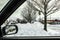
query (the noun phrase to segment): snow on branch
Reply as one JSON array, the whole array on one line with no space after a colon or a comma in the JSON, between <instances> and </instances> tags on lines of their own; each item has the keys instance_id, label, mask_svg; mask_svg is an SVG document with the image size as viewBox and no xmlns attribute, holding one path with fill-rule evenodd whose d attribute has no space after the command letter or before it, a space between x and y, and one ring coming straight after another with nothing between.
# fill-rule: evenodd
<instances>
[{"instance_id":1,"label":"snow on branch","mask_svg":"<svg viewBox=\"0 0 60 40\"><path fill-rule=\"evenodd\" d=\"M36 2L34 6L34 3L33 3L29 1L27 1L27 3L32 9L40 12L44 14L44 13L40 7L39 8L41 9L39 9L35 6L39 3L36 4Z\"/></svg>"}]
</instances>

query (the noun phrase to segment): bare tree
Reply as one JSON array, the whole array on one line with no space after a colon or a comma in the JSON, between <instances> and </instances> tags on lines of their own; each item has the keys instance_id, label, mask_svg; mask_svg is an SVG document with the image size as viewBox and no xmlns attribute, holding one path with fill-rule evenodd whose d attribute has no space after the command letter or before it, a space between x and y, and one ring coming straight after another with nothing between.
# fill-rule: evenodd
<instances>
[{"instance_id":1,"label":"bare tree","mask_svg":"<svg viewBox=\"0 0 60 40\"><path fill-rule=\"evenodd\" d=\"M49 16L49 15L54 13L58 11L59 11L60 7L60 0L28 0L30 1L26 0L28 1L28 4L32 4L29 6L32 6L34 10L37 9L37 12L38 11L44 15L44 30L47 31L47 16ZM38 7L39 8L37 8L37 7Z\"/></svg>"},{"instance_id":2,"label":"bare tree","mask_svg":"<svg viewBox=\"0 0 60 40\"><path fill-rule=\"evenodd\" d=\"M36 11L32 9L32 8L27 5L26 8L25 6L21 12L22 12L21 16L22 14L23 18L27 20L27 22L31 23L33 19L34 21L36 18Z\"/></svg>"}]
</instances>

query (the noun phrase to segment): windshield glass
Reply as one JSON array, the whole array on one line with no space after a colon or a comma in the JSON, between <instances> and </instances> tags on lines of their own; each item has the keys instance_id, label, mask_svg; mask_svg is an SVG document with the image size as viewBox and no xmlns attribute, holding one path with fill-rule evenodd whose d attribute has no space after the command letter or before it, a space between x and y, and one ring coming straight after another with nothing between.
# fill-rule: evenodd
<instances>
[{"instance_id":1,"label":"windshield glass","mask_svg":"<svg viewBox=\"0 0 60 40\"><path fill-rule=\"evenodd\" d=\"M51 0L50 2L49 0L46 1L43 1L43 0L28 0L22 4L5 22L1 27L7 26L6 25L12 25L12 24L17 25L18 28L18 32L16 34L13 34L13 35L6 35L6 38L7 36L60 36L60 12L59 9L60 9L59 5L60 6L60 1L59 1L58 0L56 1L56 0ZM5 1L4 0L0 0L2 2L0 3L0 9L2 9L1 7L3 7L5 5ZM49 5L46 7L47 4ZM6 0L6 2L9 2ZM45 2L45 5L43 4ZM47 15L45 16L45 14ZM48 3L46 4L46 3ZM47 9L45 10L45 9ZM59 13L57 14L57 13ZM47 17L46 17L47 16ZM47 22L47 23L46 23ZM45 23L45 24L44 24Z\"/></svg>"},{"instance_id":2,"label":"windshield glass","mask_svg":"<svg viewBox=\"0 0 60 40\"><path fill-rule=\"evenodd\" d=\"M6 5L9 0L0 0L0 12L5 5Z\"/></svg>"}]
</instances>

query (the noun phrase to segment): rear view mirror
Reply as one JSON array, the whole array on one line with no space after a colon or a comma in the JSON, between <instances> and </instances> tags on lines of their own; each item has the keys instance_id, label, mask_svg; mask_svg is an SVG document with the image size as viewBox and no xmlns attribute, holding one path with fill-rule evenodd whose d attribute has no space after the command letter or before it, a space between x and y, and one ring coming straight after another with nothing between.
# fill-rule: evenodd
<instances>
[{"instance_id":1,"label":"rear view mirror","mask_svg":"<svg viewBox=\"0 0 60 40\"><path fill-rule=\"evenodd\" d=\"M9 35L16 34L18 32L18 28L17 25L8 25L4 27L3 26L2 31L3 35Z\"/></svg>"}]
</instances>

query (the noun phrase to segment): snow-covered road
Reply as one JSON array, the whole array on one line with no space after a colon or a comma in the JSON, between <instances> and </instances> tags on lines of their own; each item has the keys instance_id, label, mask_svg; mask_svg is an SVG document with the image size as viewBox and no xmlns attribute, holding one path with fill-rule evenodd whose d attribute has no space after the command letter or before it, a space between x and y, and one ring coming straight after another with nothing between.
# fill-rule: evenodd
<instances>
[{"instance_id":1,"label":"snow-covered road","mask_svg":"<svg viewBox=\"0 0 60 40\"><path fill-rule=\"evenodd\" d=\"M48 29L50 29L60 33L60 24L56 24L58 25L48 25Z\"/></svg>"}]
</instances>

